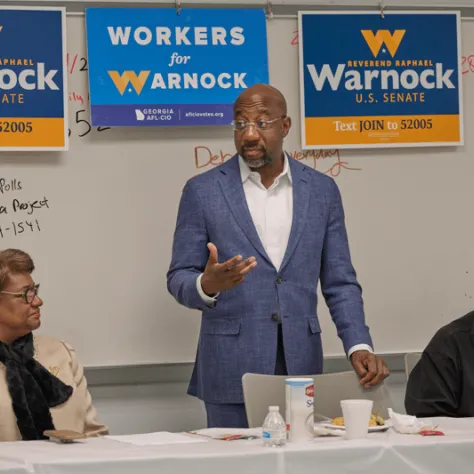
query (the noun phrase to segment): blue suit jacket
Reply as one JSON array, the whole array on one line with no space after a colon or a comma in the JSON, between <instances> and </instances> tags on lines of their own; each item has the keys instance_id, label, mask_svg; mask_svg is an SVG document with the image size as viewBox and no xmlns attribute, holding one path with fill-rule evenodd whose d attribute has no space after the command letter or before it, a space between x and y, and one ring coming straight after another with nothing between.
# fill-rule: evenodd
<instances>
[{"instance_id":1,"label":"blue suit jacket","mask_svg":"<svg viewBox=\"0 0 474 474\"><path fill-rule=\"evenodd\" d=\"M346 352L356 344L372 344L368 328L365 323L361 291L351 262L340 193L333 179L310 168L289 157L293 188L293 221L288 244L281 267L278 271L271 262L259 238L248 208L241 179L238 155L223 164L188 181L183 191L175 231L171 265L167 275L168 289L180 304L202 311L202 321L195 366L188 392L210 403L243 403L241 376L246 372L274 374L276 360L278 324L274 315L278 314L281 319L287 367L289 375L314 374L322 372L323 362L320 328L317 313L317 290L318 280ZM196 278L204 271L209 255L207 242L216 244L220 263L240 253L243 257L256 256L258 263L242 284L219 295L215 307L210 308L204 304L196 288Z\"/></svg>"}]
</instances>

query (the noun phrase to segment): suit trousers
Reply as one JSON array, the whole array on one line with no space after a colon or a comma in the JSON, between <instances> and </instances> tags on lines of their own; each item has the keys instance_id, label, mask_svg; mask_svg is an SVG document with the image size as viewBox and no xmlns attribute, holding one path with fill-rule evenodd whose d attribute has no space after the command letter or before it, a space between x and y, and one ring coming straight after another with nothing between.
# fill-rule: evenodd
<instances>
[{"instance_id":1,"label":"suit trousers","mask_svg":"<svg viewBox=\"0 0 474 474\"><path fill-rule=\"evenodd\" d=\"M248 428L248 423L244 403L238 404L225 404L207 403L206 401L205 405L207 414L207 420L208 428L218 427L229 428ZM280 323L278 329L278 335L277 352L275 368L275 375L288 375L285 358L283 339L282 327Z\"/></svg>"}]
</instances>

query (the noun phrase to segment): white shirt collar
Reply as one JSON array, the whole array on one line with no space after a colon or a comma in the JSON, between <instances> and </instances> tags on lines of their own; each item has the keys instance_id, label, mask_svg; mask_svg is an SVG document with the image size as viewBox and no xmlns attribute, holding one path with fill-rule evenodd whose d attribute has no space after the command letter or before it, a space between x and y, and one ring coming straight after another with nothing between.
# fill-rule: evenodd
<instances>
[{"instance_id":1,"label":"white shirt collar","mask_svg":"<svg viewBox=\"0 0 474 474\"><path fill-rule=\"evenodd\" d=\"M250 177L252 173L258 173L257 171L253 171L248 165L243 158L239 154L239 165L242 182L243 184ZM282 173L276 178L277 180L281 178L287 174L290 183L292 183L291 171L289 165L289 161L286 153L284 153L284 167Z\"/></svg>"}]
</instances>

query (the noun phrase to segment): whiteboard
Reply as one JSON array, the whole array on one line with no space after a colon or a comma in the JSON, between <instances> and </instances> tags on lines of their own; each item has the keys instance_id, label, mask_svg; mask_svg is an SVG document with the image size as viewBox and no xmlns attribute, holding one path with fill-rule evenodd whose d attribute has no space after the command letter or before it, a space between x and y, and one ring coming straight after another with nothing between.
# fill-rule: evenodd
<instances>
[{"instance_id":1,"label":"whiteboard","mask_svg":"<svg viewBox=\"0 0 474 474\"><path fill-rule=\"evenodd\" d=\"M1 247L19 247L31 253L37 266L34 278L41 283L41 294L45 302L40 332L65 339L76 347L85 366L100 366L187 362L194 360L200 320L199 313L180 307L166 291L166 278L179 199L186 180L211 168L234 153L231 128L114 129L89 131L86 63L84 17L68 16L70 151L61 153L1 153L0 202L8 211L0 215ZM474 130L474 74L465 62L464 87L466 143L464 148L438 149L309 152L305 157L300 150L298 74L296 19L273 19L268 22L270 81L286 95L293 126L285 148L308 165L334 176L342 191L353 260L363 287L367 318L378 353L421 350L438 327L472 309L474 292L474 220L470 217L474 191L470 182L474 172L474 141L470 131ZM323 301L319 311L322 322L324 347L326 356L342 354L342 347ZM464 55L474 54L474 23L463 22ZM40 209L13 210L13 200L29 202L48 200Z\"/></svg>"}]
</instances>

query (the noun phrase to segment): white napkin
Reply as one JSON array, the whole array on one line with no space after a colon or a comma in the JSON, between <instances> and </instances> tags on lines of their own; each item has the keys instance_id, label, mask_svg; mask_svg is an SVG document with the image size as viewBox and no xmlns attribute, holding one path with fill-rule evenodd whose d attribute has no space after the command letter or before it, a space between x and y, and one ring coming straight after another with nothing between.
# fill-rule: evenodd
<instances>
[{"instance_id":1,"label":"white napkin","mask_svg":"<svg viewBox=\"0 0 474 474\"><path fill-rule=\"evenodd\" d=\"M395 413L390 407L388 411L389 416L392 421L393 427L398 433L407 434L417 434L423 430L429 430L434 428L434 426L423 422L414 416L407 415Z\"/></svg>"}]
</instances>

